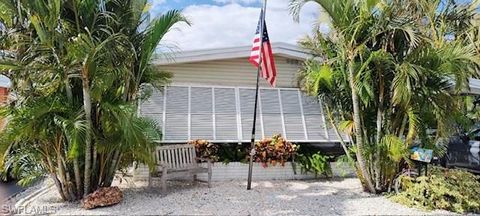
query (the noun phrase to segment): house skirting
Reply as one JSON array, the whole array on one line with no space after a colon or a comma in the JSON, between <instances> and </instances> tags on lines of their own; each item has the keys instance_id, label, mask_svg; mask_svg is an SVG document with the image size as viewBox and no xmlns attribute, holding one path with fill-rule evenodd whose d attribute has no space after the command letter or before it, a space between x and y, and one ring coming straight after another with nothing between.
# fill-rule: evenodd
<instances>
[{"instance_id":1,"label":"house skirting","mask_svg":"<svg viewBox=\"0 0 480 216\"><path fill-rule=\"evenodd\" d=\"M291 162L287 162L284 166L279 165L273 166L269 165L266 169L259 163L254 163L253 172L253 180L302 180L313 179L316 177L312 174L306 174L301 172L300 164L296 163L296 171L295 173ZM212 168L212 181L247 180L248 168L248 164L237 162L233 162L226 164L217 161ZM354 170L346 164L336 163L331 163L333 173L333 177L351 177L355 176ZM146 181L148 178L148 168L144 165L140 165L133 171L134 181ZM202 173L198 175L198 179L205 181L207 180L207 174ZM206 166L206 164L202 164L202 166ZM323 177L322 175L317 177Z\"/></svg>"}]
</instances>

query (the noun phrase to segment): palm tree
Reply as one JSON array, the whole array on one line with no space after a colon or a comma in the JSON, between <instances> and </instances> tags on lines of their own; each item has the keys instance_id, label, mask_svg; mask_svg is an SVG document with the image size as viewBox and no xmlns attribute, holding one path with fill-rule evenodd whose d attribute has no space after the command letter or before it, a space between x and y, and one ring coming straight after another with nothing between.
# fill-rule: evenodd
<instances>
[{"instance_id":1,"label":"palm tree","mask_svg":"<svg viewBox=\"0 0 480 216\"><path fill-rule=\"evenodd\" d=\"M114 10L116 15L121 21L116 27L116 31L120 32L127 37L134 52L129 52L125 53L128 58L132 59L132 63L125 65L127 71L123 80L123 100L127 102L142 99L144 97L138 97L141 92L139 87L144 83L150 83L154 88L161 89L160 87L168 84L172 76L170 73L158 69L151 65L151 61L161 40L176 23L182 22L190 24L182 15L180 11L176 10L172 10L151 21L149 15L143 10L148 7L147 0L136 1L128 0L123 2L112 1L110 7L117 8ZM113 160L117 161L121 155L119 151L115 151ZM116 170L117 167L112 167L111 170ZM111 164L115 166L116 163Z\"/></svg>"},{"instance_id":2,"label":"palm tree","mask_svg":"<svg viewBox=\"0 0 480 216\"><path fill-rule=\"evenodd\" d=\"M428 1L419 0L415 1L365 1L343 0L333 1L315 0L331 18L332 31L328 35L316 31L314 37L305 39L302 44L317 56L323 58L324 62L312 60L303 72L301 82L309 93L327 98L327 106L342 110L336 117L340 125L352 129L354 147L360 176L368 190L373 193L385 191L402 160L408 160L408 148L416 140L421 140L423 144L434 143L426 133L427 128L436 128L438 132L434 140L438 140L448 134L449 112L454 112L456 108L453 94L466 87L469 77L475 74L479 63L477 54L472 43L468 43L462 38L475 13L475 5L459 5L454 2ZM309 0L292 0L292 13L297 17L301 7ZM455 82L455 91L452 93L450 80ZM347 95L351 97L350 101L344 100ZM335 83L330 86L324 83Z\"/></svg>"},{"instance_id":3,"label":"palm tree","mask_svg":"<svg viewBox=\"0 0 480 216\"><path fill-rule=\"evenodd\" d=\"M152 165L151 151L154 147L154 141L160 138L158 127L154 122L136 116L136 104L140 94L140 86L145 83L164 84L168 82L170 74L156 70L150 63L156 47L164 36L175 23L186 21L179 11L175 10L168 12L149 22L146 1L56 0L26 2L15 0L1 2L0 7L7 11L1 21L15 34L5 35L3 47L16 53L14 58L2 59L0 65L1 73L8 76L13 82L12 91L18 98L5 108L2 116L7 116L13 120L7 125L7 131L0 136L4 141L1 145L9 145L9 153L6 158L8 166L29 167L36 167L31 169L18 169L17 176L24 179L43 176L27 170L36 170L48 172L56 184L61 196L65 200L76 200L100 187L110 186L117 170L128 165L134 160ZM28 152L36 155L37 160L25 160L18 156L20 152ZM10 18L22 24L16 25L7 22ZM38 101L43 101L53 106L44 106ZM21 130L35 123L31 130ZM13 40L20 41L19 43L6 43ZM27 118L39 120L29 122ZM12 18L24 16L24 19ZM41 166L30 166L35 163Z\"/></svg>"}]
</instances>

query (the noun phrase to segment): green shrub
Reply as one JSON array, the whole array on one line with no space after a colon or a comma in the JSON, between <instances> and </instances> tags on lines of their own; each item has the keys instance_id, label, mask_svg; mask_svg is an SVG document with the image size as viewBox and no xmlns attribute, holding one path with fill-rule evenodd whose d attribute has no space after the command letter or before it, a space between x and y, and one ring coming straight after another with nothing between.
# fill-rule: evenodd
<instances>
[{"instance_id":1,"label":"green shrub","mask_svg":"<svg viewBox=\"0 0 480 216\"><path fill-rule=\"evenodd\" d=\"M235 162L248 163L249 161L247 157L248 157L248 149L250 145L250 143L235 144L224 143L220 145L219 146L218 152L217 154L219 158L218 162L219 161L223 163L223 164L227 164L231 162Z\"/></svg>"},{"instance_id":2,"label":"green shrub","mask_svg":"<svg viewBox=\"0 0 480 216\"><path fill-rule=\"evenodd\" d=\"M392 200L408 206L426 209L430 210L435 209L442 209L460 213L469 212L480 213L480 178L468 172L456 169L446 169L438 167L433 167L428 175L429 176L422 176L415 179L406 177L407 178L402 178L402 184L407 186L404 191L391 197Z\"/></svg>"},{"instance_id":3,"label":"green shrub","mask_svg":"<svg viewBox=\"0 0 480 216\"><path fill-rule=\"evenodd\" d=\"M298 156L298 160L300 163L301 169L303 173L311 173L315 174L315 177L318 177L318 175L323 175L326 177L331 177L332 175L332 169L329 161L332 157L323 155L319 152L316 153L312 155L302 154Z\"/></svg>"}]
</instances>

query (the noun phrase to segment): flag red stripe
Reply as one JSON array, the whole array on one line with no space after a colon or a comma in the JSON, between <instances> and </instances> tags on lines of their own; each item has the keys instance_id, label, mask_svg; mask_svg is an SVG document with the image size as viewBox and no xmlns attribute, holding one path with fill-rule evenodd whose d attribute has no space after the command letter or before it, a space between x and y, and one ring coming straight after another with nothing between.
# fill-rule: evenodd
<instances>
[{"instance_id":1,"label":"flag red stripe","mask_svg":"<svg viewBox=\"0 0 480 216\"><path fill-rule=\"evenodd\" d=\"M271 47L272 46L268 43L267 43L263 46L265 46L267 50L266 53L268 53L267 58L268 58L268 62L271 76L270 77L270 84L274 85L276 78L276 70L274 61L273 54Z\"/></svg>"},{"instance_id":2,"label":"flag red stripe","mask_svg":"<svg viewBox=\"0 0 480 216\"><path fill-rule=\"evenodd\" d=\"M262 55L261 53L262 59L262 78L266 78L264 79L268 78L268 68L266 67L266 63L265 58L266 60L265 52L262 51Z\"/></svg>"},{"instance_id":3,"label":"flag red stripe","mask_svg":"<svg viewBox=\"0 0 480 216\"><path fill-rule=\"evenodd\" d=\"M268 79L267 80L271 77L271 73L270 72L271 68L269 56L267 52L266 52L268 49L268 43L264 43L263 47L264 51L262 52L263 54L263 59L265 71L266 76L264 78Z\"/></svg>"},{"instance_id":4,"label":"flag red stripe","mask_svg":"<svg viewBox=\"0 0 480 216\"><path fill-rule=\"evenodd\" d=\"M256 67L260 66L259 65L257 61L258 60L253 59L255 58L251 58L250 57L249 62L255 66Z\"/></svg>"}]
</instances>

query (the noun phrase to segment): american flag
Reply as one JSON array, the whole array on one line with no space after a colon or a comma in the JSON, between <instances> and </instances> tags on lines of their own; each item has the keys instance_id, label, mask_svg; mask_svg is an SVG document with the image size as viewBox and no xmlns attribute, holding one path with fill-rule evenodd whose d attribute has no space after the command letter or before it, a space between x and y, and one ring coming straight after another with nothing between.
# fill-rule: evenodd
<instances>
[{"instance_id":1,"label":"american flag","mask_svg":"<svg viewBox=\"0 0 480 216\"><path fill-rule=\"evenodd\" d=\"M250 56L249 60L254 66L258 68L261 61L261 71L260 76L268 81L272 86L276 86L276 71L274 59L270 42L265 21L264 22L262 41L261 42L260 33L261 23L263 14L263 10L262 10L259 21L257 27L256 34L254 38L253 45ZM262 49L260 52L261 43L263 43Z\"/></svg>"}]
</instances>

